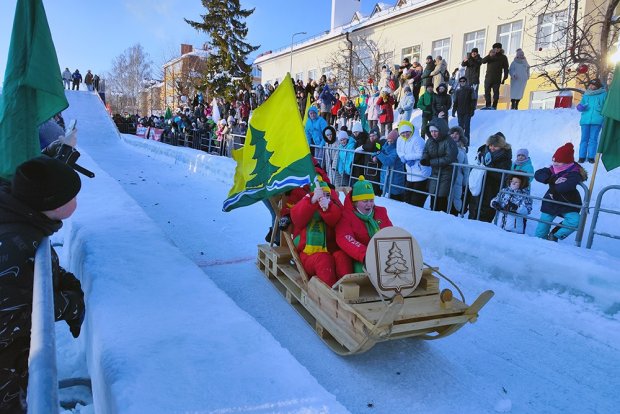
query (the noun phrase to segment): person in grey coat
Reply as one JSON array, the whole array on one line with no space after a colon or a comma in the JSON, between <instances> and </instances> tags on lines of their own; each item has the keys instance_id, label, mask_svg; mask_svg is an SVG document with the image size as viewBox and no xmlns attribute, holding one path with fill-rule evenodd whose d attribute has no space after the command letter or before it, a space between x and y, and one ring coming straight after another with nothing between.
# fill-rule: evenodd
<instances>
[{"instance_id":1,"label":"person in grey coat","mask_svg":"<svg viewBox=\"0 0 620 414\"><path fill-rule=\"evenodd\" d=\"M424 149L422 159L419 164L432 167L431 178L429 182L429 192L436 195L431 196L431 205L434 211L441 211L448 212L448 196L450 191L453 168L451 164L457 161L458 151L456 143L448 137L448 127L442 122L436 123L432 121L429 127L431 138L427 140Z\"/></svg>"},{"instance_id":2,"label":"person in grey coat","mask_svg":"<svg viewBox=\"0 0 620 414\"><path fill-rule=\"evenodd\" d=\"M450 209L450 213L456 216L460 214L463 209L465 189L466 184L468 180L469 172L468 167L461 166L457 166L456 165L452 182L452 187L448 206ZM468 164L466 148L468 144L468 139L464 135L463 129L459 126L455 126L449 129L449 136L456 144L458 149L457 160L457 164Z\"/></svg>"},{"instance_id":3,"label":"person in grey coat","mask_svg":"<svg viewBox=\"0 0 620 414\"><path fill-rule=\"evenodd\" d=\"M515 57L509 68L510 80L510 87L511 109L516 110L518 109L518 105L524 94L526 84L530 76L530 66L526 58L522 49L517 49Z\"/></svg>"}]
</instances>

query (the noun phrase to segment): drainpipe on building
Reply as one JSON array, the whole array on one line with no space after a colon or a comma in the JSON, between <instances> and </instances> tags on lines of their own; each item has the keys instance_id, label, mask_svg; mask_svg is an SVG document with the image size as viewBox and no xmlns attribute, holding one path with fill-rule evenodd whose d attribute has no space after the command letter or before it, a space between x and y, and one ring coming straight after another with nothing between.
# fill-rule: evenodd
<instances>
[{"instance_id":1,"label":"drainpipe on building","mask_svg":"<svg viewBox=\"0 0 620 414\"><path fill-rule=\"evenodd\" d=\"M351 93L352 73L353 47L353 43L350 39L349 36L349 32L345 32L345 38L346 40L349 44L349 59L348 80L348 87L347 98L351 100Z\"/></svg>"}]
</instances>

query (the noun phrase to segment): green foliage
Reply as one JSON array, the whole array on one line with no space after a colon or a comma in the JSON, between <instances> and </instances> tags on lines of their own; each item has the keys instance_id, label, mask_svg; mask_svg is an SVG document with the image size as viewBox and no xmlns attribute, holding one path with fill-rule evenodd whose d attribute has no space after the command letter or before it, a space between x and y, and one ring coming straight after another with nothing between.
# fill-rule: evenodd
<instances>
[{"instance_id":1,"label":"green foliage","mask_svg":"<svg viewBox=\"0 0 620 414\"><path fill-rule=\"evenodd\" d=\"M260 46L253 46L245 41L248 31L244 19L251 15L255 10L242 9L239 0L202 0L202 4L208 10L205 14L200 16L201 21L183 19L196 30L204 32L209 36L209 55L206 61L203 84L211 93L217 96L228 97L234 96L239 87L247 87L251 85L251 65L246 62L247 55L257 50Z\"/></svg>"}]
</instances>

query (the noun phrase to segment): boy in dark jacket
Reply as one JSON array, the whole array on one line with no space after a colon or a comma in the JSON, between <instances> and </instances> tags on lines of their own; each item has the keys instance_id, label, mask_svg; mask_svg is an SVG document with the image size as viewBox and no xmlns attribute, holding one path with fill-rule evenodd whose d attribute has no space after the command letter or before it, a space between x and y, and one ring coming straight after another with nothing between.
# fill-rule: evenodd
<instances>
[{"instance_id":1,"label":"boy in dark jacket","mask_svg":"<svg viewBox=\"0 0 620 414\"><path fill-rule=\"evenodd\" d=\"M509 73L509 64L501 43L495 43L487 56L482 59L482 63L487 65L487 71L485 77L485 97L486 105L485 109L497 109L497 105L499 100L499 94L500 84L503 84L508 77ZM493 98L491 102L491 92L493 92Z\"/></svg>"},{"instance_id":2,"label":"boy in dark jacket","mask_svg":"<svg viewBox=\"0 0 620 414\"><path fill-rule=\"evenodd\" d=\"M62 221L72 215L76 207L76 196L81 186L80 178L72 168L58 160L44 155L25 162L18 166L11 182L0 181L0 413L25 413L32 309L34 260L36 249L43 238L61 229ZM74 275L64 270L59 264L58 257L52 247L52 274L54 289L55 319L66 321L73 336L78 338L84 316L84 301L80 283Z\"/></svg>"},{"instance_id":3,"label":"boy in dark jacket","mask_svg":"<svg viewBox=\"0 0 620 414\"><path fill-rule=\"evenodd\" d=\"M535 179L541 183L548 184L549 188L543 198L540 221L537 226L535 235L540 238L556 241L564 239L576 229L579 223L579 207L555 203L551 201L581 205L582 201L577 185L587 179L587 173L578 163L574 162L574 144L568 143L557 149L553 157L553 164L549 167L542 168L535 172ZM552 222L558 216L563 217L562 226L557 226L549 233Z\"/></svg>"},{"instance_id":4,"label":"boy in dark jacket","mask_svg":"<svg viewBox=\"0 0 620 414\"><path fill-rule=\"evenodd\" d=\"M459 85L454 94L454 101L452 111L452 115L454 118L458 113L458 125L464 130L464 134L467 139L467 146L469 146L470 132L471 119L473 116L476 108L477 100L477 95L474 89L467 84L467 78L462 76L459 80Z\"/></svg>"},{"instance_id":5,"label":"boy in dark jacket","mask_svg":"<svg viewBox=\"0 0 620 414\"><path fill-rule=\"evenodd\" d=\"M478 90L480 74L480 68L482 64L482 58L480 57L478 48L472 48L471 52L467 54L466 58L462 61L462 67L466 68L465 72L465 76L469 84L474 88L477 96Z\"/></svg>"}]
</instances>

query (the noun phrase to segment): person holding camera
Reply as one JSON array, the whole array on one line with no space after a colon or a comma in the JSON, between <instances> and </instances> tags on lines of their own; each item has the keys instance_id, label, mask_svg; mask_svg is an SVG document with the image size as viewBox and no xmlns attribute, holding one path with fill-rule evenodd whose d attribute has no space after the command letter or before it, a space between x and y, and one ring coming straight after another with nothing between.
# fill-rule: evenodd
<instances>
[{"instance_id":1,"label":"person holding camera","mask_svg":"<svg viewBox=\"0 0 620 414\"><path fill-rule=\"evenodd\" d=\"M479 54L478 48L473 47L471 52L467 54L461 65L461 66L466 68L464 76L467 80L467 82L475 91L477 98L478 92L478 88L480 81L480 68L482 64L482 59Z\"/></svg>"},{"instance_id":2,"label":"person holding camera","mask_svg":"<svg viewBox=\"0 0 620 414\"><path fill-rule=\"evenodd\" d=\"M500 84L504 84L509 75L509 64L501 43L495 43L487 56L482 59L482 63L487 65L487 71L485 77L485 101L486 105L484 109L497 109L499 98L499 94ZM493 98L491 101L491 93L493 93Z\"/></svg>"}]
</instances>

